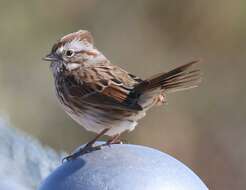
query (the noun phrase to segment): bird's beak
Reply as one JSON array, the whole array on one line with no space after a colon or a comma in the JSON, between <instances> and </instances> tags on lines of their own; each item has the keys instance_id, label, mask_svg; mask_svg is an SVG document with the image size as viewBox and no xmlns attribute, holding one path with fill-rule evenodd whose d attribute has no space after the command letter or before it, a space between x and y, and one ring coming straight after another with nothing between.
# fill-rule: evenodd
<instances>
[{"instance_id":1,"label":"bird's beak","mask_svg":"<svg viewBox=\"0 0 246 190\"><path fill-rule=\"evenodd\" d=\"M58 60L58 57L55 55L51 53L42 58L42 60L47 61L54 61Z\"/></svg>"}]
</instances>

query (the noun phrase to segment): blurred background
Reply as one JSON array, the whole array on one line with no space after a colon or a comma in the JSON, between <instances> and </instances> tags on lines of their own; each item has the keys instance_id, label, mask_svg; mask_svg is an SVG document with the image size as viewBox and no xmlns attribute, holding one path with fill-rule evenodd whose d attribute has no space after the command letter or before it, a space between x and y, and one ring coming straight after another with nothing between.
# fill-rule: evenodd
<instances>
[{"instance_id":1,"label":"blurred background","mask_svg":"<svg viewBox=\"0 0 246 190\"><path fill-rule=\"evenodd\" d=\"M86 131L69 118L60 107L54 93L53 79L47 62L43 62L41 58L49 52L54 42L62 36L68 33L83 29L91 31L94 36L96 47L104 53L112 62L135 74L144 78L156 73L170 69L199 57L203 60L200 66L203 72L203 82L200 87L193 90L168 95L168 105L152 109L132 133L123 136L128 142L153 147L170 154L183 162L195 171L211 189L227 190L232 189L244 189L246 185L246 128L245 124L246 116L246 88L245 83L246 35L246 2L242 0L188 0L184 1L178 0L142 0L108 1L93 0L15 1L7 1L1 0L0 6L0 117L8 118L14 126L40 140L43 144L51 147L58 151L71 151L80 144L85 143L95 135Z\"/></svg>"}]
</instances>

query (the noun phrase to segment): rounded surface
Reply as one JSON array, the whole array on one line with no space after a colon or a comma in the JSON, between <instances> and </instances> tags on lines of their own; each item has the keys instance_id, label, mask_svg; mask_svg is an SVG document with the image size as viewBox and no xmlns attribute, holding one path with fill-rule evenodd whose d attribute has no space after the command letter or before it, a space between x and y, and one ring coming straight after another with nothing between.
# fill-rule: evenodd
<instances>
[{"instance_id":1,"label":"rounded surface","mask_svg":"<svg viewBox=\"0 0 246 190\"><path fill-rule=\"evenodd\" d=\"M174 158L166 154L154 149L142 146L125 144L121 145L113 145L109 147L105 147L101 150L95 151L84 155L75 160L64 163L53 172L41 185L40 190L130 190L206 190L208 189L196 174L195 174L186 166Z\"/></svg>"}]
</instances>

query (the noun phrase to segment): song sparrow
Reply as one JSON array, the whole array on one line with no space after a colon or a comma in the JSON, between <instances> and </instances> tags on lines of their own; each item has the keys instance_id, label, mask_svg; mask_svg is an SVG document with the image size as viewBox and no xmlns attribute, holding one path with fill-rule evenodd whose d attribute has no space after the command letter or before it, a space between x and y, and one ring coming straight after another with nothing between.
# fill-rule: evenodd
<instances>
[{"instance_id":1,"label":"song sparrow","mask_svg":"<svg viewBox=\"0 0 246 190\"><path fill-rule=\"evenodd\" d=\"M197 61L193 61L170 71L161 73L144 80L129 73L118 66L111 64L109 60L99 51L95 48L92 35L88 31L80 30L62 37L52 48L51 53L46 56L43 60L51 61L51 67L54 77L57 96L66 113L77 122L88 130L99 134L81 150L66 159L74 158L92 149L95 141L102 135L107 135L112 137L107 144L115 143L122 132L127 131L132 131L137 124L138 120L144 117L147 110L154 106L163 104L166 100L165 95L169 92L188 89L196 87L200 79L200 74L199 69L190 69Z\"/></svg>"}]
</instances>

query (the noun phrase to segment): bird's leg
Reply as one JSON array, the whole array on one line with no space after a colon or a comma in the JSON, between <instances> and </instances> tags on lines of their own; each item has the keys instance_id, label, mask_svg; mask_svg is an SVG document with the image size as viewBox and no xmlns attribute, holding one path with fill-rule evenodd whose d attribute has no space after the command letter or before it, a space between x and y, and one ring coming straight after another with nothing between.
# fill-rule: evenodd
<instances>
[{"instance_id":1,"label":"bird's leg","mask_svg":"<svg viewBox=\"0 0 246 190\"><path fill-rule=\"evenodd\" d=\"M122 144L122 141L119 139L120 135L121 134L116 134L118 135L115 135L105 143L108 145L117 144Z\"/></svg>"},{"instance_id":2,"label":"bird's leg","mask_svg":"<svg viewBox=\"0 0 246 190\"><path fill-rule=\"evenodd\" d=\"M98 134L97 135L96 137L87 143L83 149L85 148L92 147L95 142L107 132L108 132L110 128L107 128L103 130Z\"/></svg>"},{"instance_id":3,"label":"bird's leg","mask_svg":"<svg viewBox=\"0 0 246 190\"><path fill-rule=\"evenodd\" d=\"M75 159L80 156L84 154L88 153L92 151L101 149L101 145L93 147L94 143L110 129L111 128L107 128L103 130L98 134L97 135L97 136L87 143L85 146L81 148L76 152L62 159L62 162L71 160Z\"/></svg>"}]
</instances>

